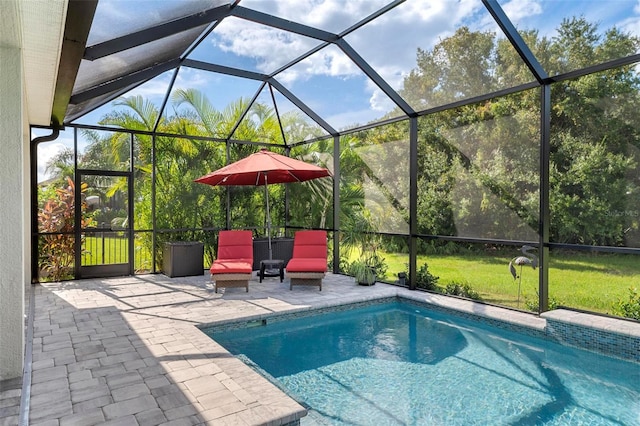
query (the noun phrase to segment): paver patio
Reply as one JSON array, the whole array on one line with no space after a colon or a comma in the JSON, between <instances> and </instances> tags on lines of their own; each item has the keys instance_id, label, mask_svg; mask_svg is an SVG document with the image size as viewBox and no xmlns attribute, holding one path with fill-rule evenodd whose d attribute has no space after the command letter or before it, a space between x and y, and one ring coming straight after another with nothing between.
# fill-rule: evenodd
<instances>
[{"instance_id":1,"label":"paver patio","mask_svg":"<svg viewBox=\"0 0 640 426\"><path fill-rule=\"evenodd\" d=\"M174 278L157 275L47 283L35 286L35 311L32 347L32 375L29 404L29 425L90 425L94 424L151 425L195 425L199 424L238 425L295 423L305 412L304 408L234 357L201 332L195 325L309 307L330 305L377 295L396 294L393 286L382 285L366 288L358 287L350 277L329 274L322 292L312 288L289 288L288 280L267 279L260 283L254 277L248 294L242 289L227 289L217 295L208 275ZM18 424L21 380L4 382L0 394L0 425Z\"/></svg>"},{"instance_id":2,"label":"paver patio","mask_svg":"<svg viewBox=\"0 0 640 426\"><path fill-rule=\"evenodd\" d=\"M216 294L207 274L202 276L171 278L159 274L41 284L34 287L35 305L32 346L31 381L25 387L20 379L2 382L0 388L0 426L18 424L22 391L28 388L29 425L277 425L296 424L306 413L304 408L200 331L197 325L367 300L402 295L539 328L544 327L545 320L537 316L379 283L370 287L356 285L352 277L328 274L320 291L315 287L295 287L290 291L288 279L281 283L278 278L265 279L261 284L254 276L248 293L242 288L230 288Z\"/></svg>"}]
</instances>

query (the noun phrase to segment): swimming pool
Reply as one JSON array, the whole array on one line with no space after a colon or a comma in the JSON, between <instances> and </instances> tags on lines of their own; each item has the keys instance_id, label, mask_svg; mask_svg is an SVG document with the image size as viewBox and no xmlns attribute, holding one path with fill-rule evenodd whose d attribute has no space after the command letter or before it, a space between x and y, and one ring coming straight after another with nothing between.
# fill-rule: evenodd
<instances>
[{"instance_id":1,"label":"swimming pool","mask_svg":"<svg viewBox=\"0 0 640 426\"><path fill-rule=\"evenodd\" d=\"M207 334L269 378L309 409L309 417L301 419L301 424L361 425L487 425L524 424L569 425L640 425L640 365L557 344L546 340L519 334L453 316L447 316L409 303L393 302L338 312L269 323L265 325L228 330L206 329Z\"/></svg>"}]
</instances>

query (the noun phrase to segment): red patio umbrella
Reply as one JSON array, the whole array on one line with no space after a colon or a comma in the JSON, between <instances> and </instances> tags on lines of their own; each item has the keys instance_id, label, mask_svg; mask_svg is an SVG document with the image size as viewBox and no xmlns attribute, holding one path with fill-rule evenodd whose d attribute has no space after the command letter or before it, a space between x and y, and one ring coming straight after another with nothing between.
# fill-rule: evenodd
<instances>
[{"instance_id":1,"label":"red patio umbrella","mask_svg":"<svg viewBox=\"0 0 640 426\"><path fill-rule=\"evenodd\" d=\"M214 186L223 185L227 186L234 185L250 185L257 186L264 185L265 190L269 260L272 260L271 237L271 223L269 209L269 203L267 187L268 184L299 182L325 177L330 177L331 174L328 169L324 168L269 151L263 148L260 151L201 177L194 181Z\"/></svg>"}]
</instances>

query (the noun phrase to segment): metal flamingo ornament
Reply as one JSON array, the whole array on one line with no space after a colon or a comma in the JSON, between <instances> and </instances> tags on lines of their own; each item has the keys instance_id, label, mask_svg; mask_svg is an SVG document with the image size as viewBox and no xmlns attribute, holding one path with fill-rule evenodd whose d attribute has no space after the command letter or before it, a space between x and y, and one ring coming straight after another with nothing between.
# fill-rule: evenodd
<instances>
[{"instance_id":1,"label":"metal flamingo ornament","mask_svg":"<svg viewBox=\"0 0 640 426\"><path fill-rule=\"evenodd\" d=\"M520 250L525 256L518 256L512 259L509 264L509 269L514 279L518 279L518 292L517 307L519 307L521 285L522 269L524 265L531 265L535 271L538 264L538 257L534 254L527 252L530 250L534 250L537 248L527 245L523 245ZM518 274L514 265L520 265L520 274Z\"/></svg>"}]
</instances>

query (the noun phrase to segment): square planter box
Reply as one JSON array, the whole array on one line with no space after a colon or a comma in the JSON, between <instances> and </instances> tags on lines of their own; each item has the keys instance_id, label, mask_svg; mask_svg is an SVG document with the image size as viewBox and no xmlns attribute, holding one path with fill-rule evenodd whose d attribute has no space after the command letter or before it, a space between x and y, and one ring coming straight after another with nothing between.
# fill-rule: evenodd
<instances>
[{"instance_id":1,"label":"square planter box","mask_svg":"<svg viewBox=\"0 0 640 426\"><path fill-rule=\"evenodd\" d=\"M271 242L272 248L272 258L275 259L283 260L285 268L292 256L293 248L293 238L280 237L278 238L272 238ZM260 270L260 261L269 259L268 250L268 238L258 238L253 240L253 270Z\"/></svg>"},{"instance_id":2,"label":"square planter box","mask_svg":"<svg viewBox=\"0 0 640 426\"><path fill-rule=\"evenodd\" d=\"M163 257L163 273L169 277L178 277L200 275L204 275L203 257L204 255L204 244L199 242L170 242L164 244Z\"/></svg>"}]
</instances>

